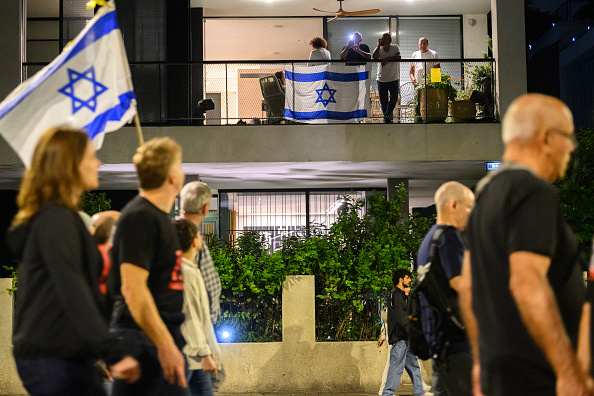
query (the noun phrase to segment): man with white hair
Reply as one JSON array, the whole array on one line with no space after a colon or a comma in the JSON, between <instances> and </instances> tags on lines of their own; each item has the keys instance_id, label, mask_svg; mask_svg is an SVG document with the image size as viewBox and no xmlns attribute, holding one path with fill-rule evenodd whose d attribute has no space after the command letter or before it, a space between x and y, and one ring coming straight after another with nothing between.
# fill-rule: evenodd
<instances>
[{"instance_id":1,"label":"man with white hair","mask_svg":"<svg viewBox=\"0 0 594 396\"><path fill-rule=\"evenodd\" d=\"M199 242L199 248L194 260L201 274L208 297L210 306L209 307L210 317L212 324L216 323L220 315L220 299L222 288L220 279L206 243L204 243L202 235L199 231L196 238ZM209 211L212 194L210 189L204 182L194 181L185 185L181 191L180 196L180 217L193 223L199 227ZM211 379L210 370L210 366L205 367L204 361L201 365L196 365L190 359L190 372L188 376L188 384L192 393L203 394L211 394L217 390L212 388L216 385ZM224 372L220 372L221 379L224 378Z\"/></svg>"},{"instance_id":2,"label":"man with white hair","mask_svg":"<svg viewBox=\"0 0 594 396\"><path fill-rule=\"evenodd\" d=\"M417 261L420 266L428 265L430 255L431 243L437 231L442 232L438 237L435 254L438 260L434 260L433 265L440 264L448 280L450 290L443 290L444 295L453 292L453 296L459 292L464 248L461 233L466 226L470 212L474 204L474 195L470 189L462 184L451 180L439 187L434 197L437 213L437 221L424 238L419 248ZM433 374L432 383L432 390L436 396L472 396L472 384L471 380L472 358L470 351L470 345L467 339L448 339L448 334L444 334L438 339L427 339L432 348L431 353L436 357L432 359ZM422 313L422 319L424 323L439 323L433 311L429 310ZM428 332L426 338L435 336L432 332Z\"/></svg>"},{"instance_id":3,"label":"man with white hair","mask_svg":"<svg viewBox=\"0 0 594 396\"><path fill-rule=\"evenodd\" d=\"M473 379L476 395L482 392L491 396L508 395L593 395L593 382L578 360L576 352L580 320L585 294L577 240L563 217L556 190L549 184L564 177L570 154L576 148L572 113L559 99L539 94L528 94L520 97L511 104L503 120L502 135L505 148L501 167L481 180L477 186L475 206L470 216L467 229L467 250L464 257L460 297L474 360Z\"/></svg>"},{"instance_id":4,"label":"man with white hair","mask_svg":"<svg viewBox=\"0 0 594 396\"><path fill-rule=\"evenodd\" d=\"M180 196L180 217L190 221L199 226L208 213L212 196L211 190L206 183L195 181L185 185L181 191ZM209 296L210 306L210 313L212 324L216 323L220 315L220 308L221 282L206 243L202 243L202 248L198 253L195 260L199 267ZM197 238L202 239L200 232Z\"/></svg>"}]
</instances>

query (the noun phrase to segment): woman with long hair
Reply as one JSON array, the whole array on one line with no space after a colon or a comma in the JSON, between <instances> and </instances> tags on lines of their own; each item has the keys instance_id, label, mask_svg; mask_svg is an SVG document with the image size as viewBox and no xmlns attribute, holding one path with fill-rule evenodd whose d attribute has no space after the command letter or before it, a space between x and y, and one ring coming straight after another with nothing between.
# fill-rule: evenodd
<instances>
[{"instance_id":1,"label":"woman with long hair","mask_svg":"<svg viewBox=\"0 0 594 396\"><path fill-rule=\"evenodd\" d=\"M44 133L36 146L30 168L26 170L17 199L18 210L8 234L8 242L18 260L19 277L13 334L13 352L19 374L27 391L32 395L104 395L100 376L94 365L95 359L103 359L111 370L111 375L134 381L139 375L137 361L130 357L126 357L118 340L109 334L100 312L98 279L100 271L100 257L95 243L77 212L77 205L83 192L98 187L98 169L101 164L85 132L56 127Z\"/></svg>"}]
</instances>

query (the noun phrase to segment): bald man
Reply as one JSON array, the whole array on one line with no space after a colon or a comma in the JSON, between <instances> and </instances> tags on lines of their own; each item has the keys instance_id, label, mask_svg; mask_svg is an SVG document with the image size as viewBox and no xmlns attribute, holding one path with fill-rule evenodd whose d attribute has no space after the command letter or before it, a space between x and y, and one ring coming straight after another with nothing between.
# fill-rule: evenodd
<instances>
[{"instance_id":1,"label":"bald man","mask_svg":"<svg viewBox=\"0 0 594 396\"><path fill-rule=\"evenodd\" d=\"M476 395L481 391L491 396L510 395L593 395L593 382L577 359L576 352L579 325L585 294L577 240L563 217L556 189L549 184L564 177L571 152L576 148L572 113L559 99L539 94L528 94L520 97L511 104L502 122L502 136L505 147L501 168L487 175L477 186L475 206L469 218L460 297L474 359L473 377Z\"/></svg>"},{"instance_id":2,"label":"bald man","mask_svg":"<svg viewBox=\"0 0 594 396\"><path fill-rule=\"evenodd\" d=\"M439 187L434 196L437 213L437 221L424 238L419 249L417 262L421 266L427 265L429 260L431 243L437 230L441 230L436 247L439 263L449 281L449 287L455 294L459 293L464 247L461 232L465 229L470 212L474 204L474 196L471 190L462 184L451 180ZM448 335L444 334L441 338L436 340L428 339L432 349L431 352L437 357L432 360L433 371L432 390L436 396L472 396L472 383L471 379L472 359L470 345L467 339L448 339ZM424 323L435 323L439 320L432 311L422 312ZM448 289L443 293L450 293Z\"/></svg>"}]
</instances>

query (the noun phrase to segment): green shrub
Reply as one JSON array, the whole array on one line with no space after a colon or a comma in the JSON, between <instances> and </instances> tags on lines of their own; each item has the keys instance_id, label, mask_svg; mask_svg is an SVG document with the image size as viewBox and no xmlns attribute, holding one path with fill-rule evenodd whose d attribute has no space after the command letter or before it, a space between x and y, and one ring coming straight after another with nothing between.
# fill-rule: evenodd
<instances>
[{"instance_id":1,"label":"green shrub","mask_svg":"<svg viewBox=\"0 0 594 396\"><path fill-rule=\"evenodd\" d=\"M282 287L287 275L316 275L316 336L318 340L368 340L377 338L379 331L379 306L387 290L391 289L391 275L395 269L401 267L410 268L411 259L415 256L421 240L432 224L430 220L415 216L409 216L402 221L400 210L406 191L402 186L397 196L391 201L376 193L368 198L365 216L360 215L365 202L342 197L345 202L335 223L326 231L318 225L310 224L302 234L285 239L281 249L271 254L263 236L253 231L246 232L238 239L235 247L227 246L211 236L207 237L214 261L218 269L223 288L222 302L223 316L216 326L231 328L236 337L235 341L281 341Z\"/></svg>"}]
</instances>

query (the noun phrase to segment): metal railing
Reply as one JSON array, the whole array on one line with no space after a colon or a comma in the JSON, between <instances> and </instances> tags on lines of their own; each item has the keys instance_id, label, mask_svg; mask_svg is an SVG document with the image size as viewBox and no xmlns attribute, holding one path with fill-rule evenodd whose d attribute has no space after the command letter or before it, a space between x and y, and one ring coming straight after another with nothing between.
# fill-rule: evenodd
<instances>
[{"instance_id":1,"label":"metal railing","mask_svg":"<svg viewBox=\"0 0 594 396\"><path fill-rule=\"evenodd\" d=\"M131 63L130 67L141 122L145 125L212 125L306 123L312 121L295 117L291 121L287 121L287 105L296 105L296 92L307 88L297 87L294 80L285 79L286 85L280 95L273 98L267 96L261 79L270 78L279 72L284 75L287 71L323 69L325 64L331 72L351 73L358 68L365 70L366 93L357 118L335 119L330 122L364 122L379 123L384 121L382 103L376 82L377 72L381 61L368 60L356 66L337 60L326 61L322 64L290 60L286 61L251 61L219 62L213 61L178 63L156 62L145 62ZM458 122L495 122L495 100L494 61L490 59L452 59L430 60L404 59L393 62L399 66L399 93L392 116L393 123ZM431 74L426 72L427 83L412 84L409 72L412 64L418 69L428 70L438 61L441 67L441 82L430 82ZM30 77L45 64L29 62L23 64L25 78ZM465 99L466 114L462 116L454 114L460 100ZM315 100L310 99L300 105L313 107ZM293 103L285 97L285 90L292 97ZM279 102L284 113L278 114Z\"/></svg>"}]
</instances>

